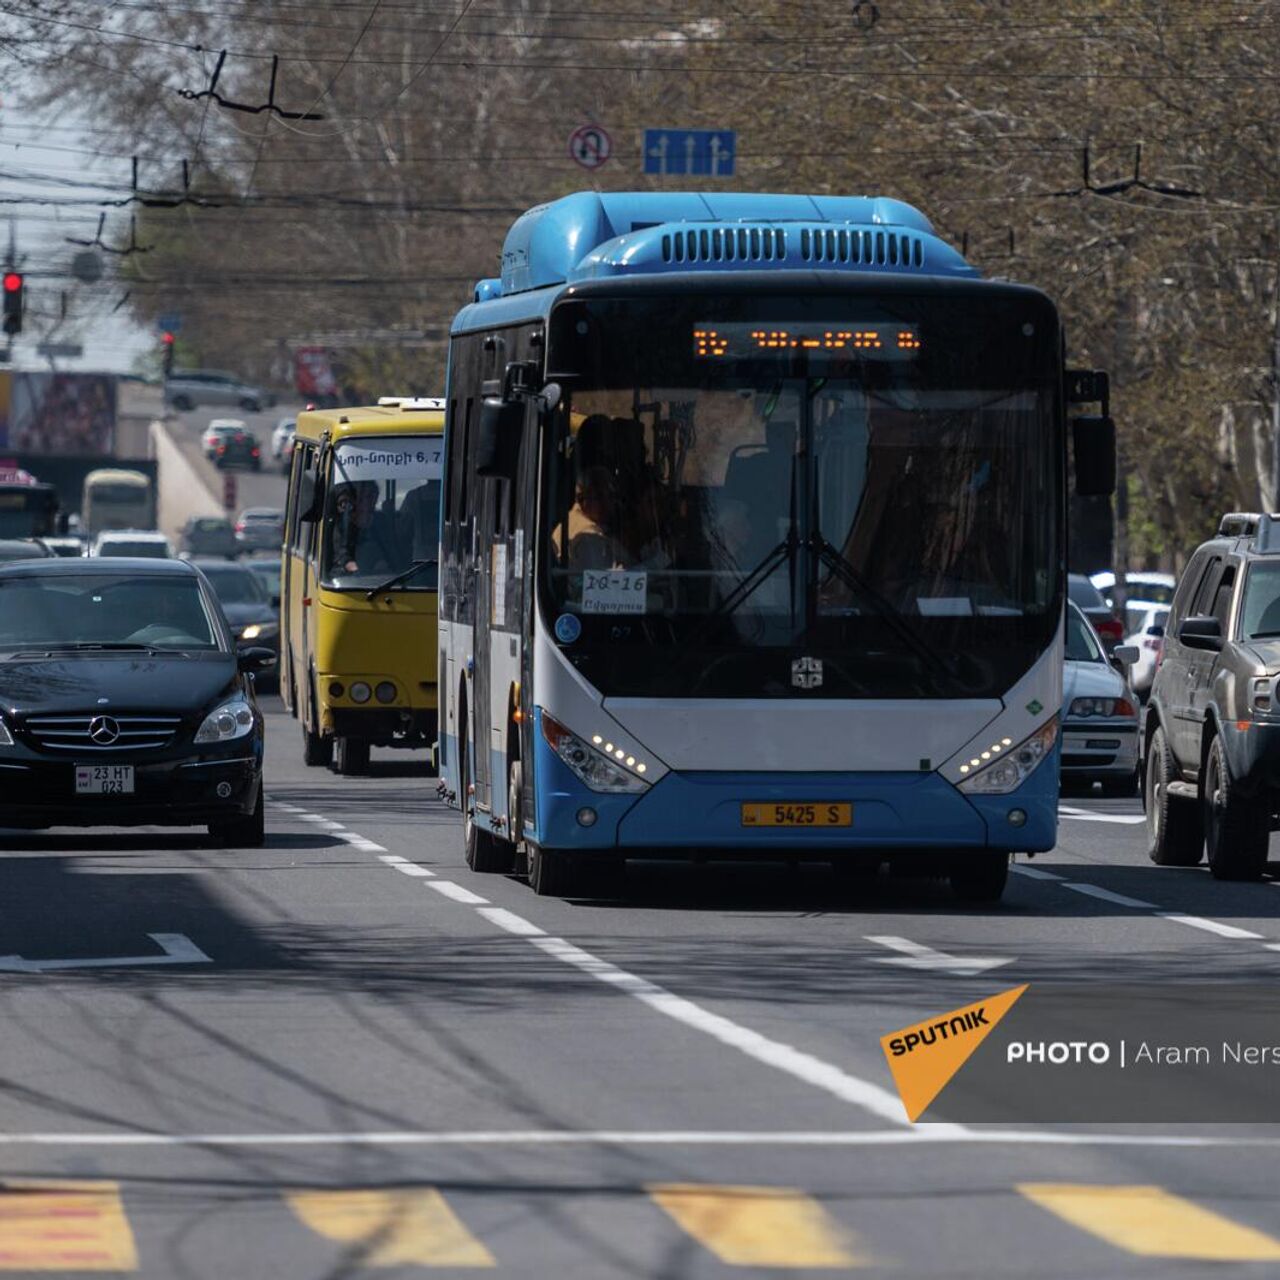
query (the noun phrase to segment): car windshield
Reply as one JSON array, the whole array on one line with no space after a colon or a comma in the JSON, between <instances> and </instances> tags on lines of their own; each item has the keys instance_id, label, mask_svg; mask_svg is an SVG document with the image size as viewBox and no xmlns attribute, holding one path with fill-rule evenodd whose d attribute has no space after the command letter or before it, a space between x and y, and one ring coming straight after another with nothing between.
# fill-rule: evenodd
<instances>
[{"instance_id":1,"label":"car windshield","mask_svg":"<svg viewBox=\"0 0 1280 1280\"><path fill-rule=\"evenodd\" d=\"M438 544L442 446L439 437L424 438L382 438L343 442L334 450L331 476L325 504L323 581L337 588L370 588L412 568L416 561L436 560ZM438 578L434 563L400 584L410 590L435 590Z\"/></svg>"},{"instance_id":2,"label":"car windshield","mask_svg":"<svg viewBox=\"0 0 1280 1280\"><path fill-rule=\"evenodd\" d=\"M1065 656L1067 661L1080 662L1106 662L1105 657L1090 625L1077 609L1073 608L1067 611Z\"/></svg>"},{"instance_id":3,"label":"car windshield","mask_svg":"<svg viewBox=\"0 0 1280 1280\"><path fill-rule=\"evenodd\" d=\"M935 298L898 298L893 306L858 298L691 298L562 304L553 319L552 369L567 369L549 457L540 587L548 621L579 637L565 655L608 695L793 696L797 658L823 665L823 696L975 697L1003 692L1049 642L1061 616L1057 578L1043 568L1053 560L1059 524L1051 494L1056 493L1049 392L1033 386L1041 331L1021 304L975 308Z\"/></svg>"},{"instance_id":4,"label":"car windshield","mask_svg":"<svg viewBox=\"0 0 1280 1280\"><path fill-rule=\"evenodd\" d=\"M203 571L213 587L222 605L260 603L264 605L269 604L269 597L257 574L246 568L231 566L203 566Z\"/></svg>"},{"instance_id":5,"label":"car windshield","mask_svg":"<svg viewBox=\"0 0 1280 1280\"><path fill-rule=\"evenodd\" d=\"M1083 609L1107 609L1106 602L1100 591L1084 576L1070 575L1068 582L1068 591L1069 599Z\"/></svg>"},{"instance_id":6,"label":"car windshield","mask_svg":"<svg viewBox=\"0 0 1280 1280\"><path fill-rule=\"evenodd\" d=\"M1280 563L1256 561L1250 565L1244 594L1240 636L1245 639L1280 638Z\"/></svg>"},{"instance_id":7,"label":"car windshield","mask_svg":"<svg viewBox=\"0 0 1280 1280\"><path fill-rule=\"evenodd\" d=\"M222 647L195 576L177 575L152 576L72 573L0 578L0 651L87 646L132 646L184 650L214 650Z\"/></svg>"},{"instance_id":8,"label":"car windshield","mask_svg":"<svg viewBox=\"0 0 1280 1280\"><path fill-rule=\"evenodd\" d=\"M110 539L100 542L98 552L100 556L159 558L169 558L169 549L163 542L152 540L136 540Z\"/></svg>"}]
</instances>

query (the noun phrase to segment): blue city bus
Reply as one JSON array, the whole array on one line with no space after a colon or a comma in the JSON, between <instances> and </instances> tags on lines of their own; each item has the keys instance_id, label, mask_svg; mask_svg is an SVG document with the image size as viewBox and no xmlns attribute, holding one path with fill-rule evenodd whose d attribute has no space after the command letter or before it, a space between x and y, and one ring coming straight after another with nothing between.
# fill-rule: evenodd
<instances>
[{"instance_id":1,"label":"blue city bus","mask_svg":"<svg viewBox=\"0 0 1280 1280\"><path fill-rule=\"evenodd\" d=\"M1033 288L985 279L909 205L885 198L653 193L572 195L526 211L506 235L500 279L483 280L452 326L448 373L440 602L441 794L463 811L467 861L475 871L525 870L536 893L574 894L591 871L645 856L812 858L854 870L883 862L948 876L961 897L994 901L1003 891L1011 852L1048 850L1055 843L1063 633L1068 404L1106 398L1106 375L1065 370L1063 334L1053 302ZM1104 413L1072 420L1077 491L1103 494L1114 482L1114 431Z\"/></svg>"}]
</instances>

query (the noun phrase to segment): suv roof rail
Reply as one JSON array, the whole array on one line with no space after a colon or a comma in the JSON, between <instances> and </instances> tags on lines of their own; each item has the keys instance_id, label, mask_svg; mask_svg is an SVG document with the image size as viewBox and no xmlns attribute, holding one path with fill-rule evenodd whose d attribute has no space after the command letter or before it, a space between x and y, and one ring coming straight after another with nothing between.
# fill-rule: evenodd
<instances>
[{"instance_id":1,"label":"suv roof rail","mask_svg":"<svg viewBox=\"0 0 1280 1280\"><path fill-rule=\"evenodd\" d=\"M1258 513L1230 512L1222 517L1218 530L1218 535L1228 537L1247 537L1252 536L1257 532L1260 522L1264 517Z\"/></svg>"}]
</instances>

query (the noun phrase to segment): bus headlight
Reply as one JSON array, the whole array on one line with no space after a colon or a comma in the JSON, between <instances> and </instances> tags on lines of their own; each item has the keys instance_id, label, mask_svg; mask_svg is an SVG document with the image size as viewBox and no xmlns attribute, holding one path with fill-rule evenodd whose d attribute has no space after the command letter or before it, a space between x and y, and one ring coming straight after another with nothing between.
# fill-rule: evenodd
<instances>
[{"instance_id":1,"label":"bus headlight","mask_svg":"<svg viewBox=\"0 0 1280 1280\"><path fill-rule=\"evenodd\" d=\"M638 793L647 790L650 784L607 756L558 722L544 711L541 715L542 734L559 757L586 786L595 791L610 793Z\"/></svg>"},{"instance_id":2,"label":"bus headlight","mask_svg":"<svg viewBox=\"0 0 1280 1280\"><path fill-rule=\"evenodd\" d=\"M1058 734L1058 718L1056 715L1022 742L1003 751L986 764L979 755L959 767L963 776L957 784L959 791L975 794L1007 794L1017 789L1051 751Z\"/></svg>"}]
</instances>

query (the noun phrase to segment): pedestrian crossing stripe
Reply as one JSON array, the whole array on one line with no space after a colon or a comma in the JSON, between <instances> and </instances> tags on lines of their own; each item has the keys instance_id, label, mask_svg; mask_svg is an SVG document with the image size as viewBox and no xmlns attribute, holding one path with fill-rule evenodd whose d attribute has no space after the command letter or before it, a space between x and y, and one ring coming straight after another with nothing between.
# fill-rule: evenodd
<instances>
[{"instance_id":1,"label":"pedestrian crossing stripe","mask_svg":"<svg viewBox=\"0 0 1280 1280\"><path fill-rule=\"evenodd\" d=\"M0 1183L0 1271L61 1271L65 1272L132 1271L138 1264L133 1235L121 1201L117 1182L73 1182L7 1179Z\"/></svg>"},{"instance_id":2,"label":"pedestrian crossing stripe","mask_svg":"<svg viewBox=\"0 0 1280 1280\"><path fill-rule=\"evenodd\" d=\"M1141 1256L1232 1262L1280 1261L1280 1241L1261 1231L1236 1222L1156 1186L1138 1185L1103 1186L1083 1184L1023 1183L1016 1187L1021 1195L1067 1222L1124 1251Z\"/></svg>"},{"instance_id":3,"label":"pedestrian crossing stripe","mask_svg":"<svg viewBox=\"0 0 1280 1280\"><path fill-rule=\"evenodd\" d=\"M439 1192L429 1187L402 1188L286 1192L288 1204L303 1223L323 1237L344 1244L361 1246L359 1265L373 1267L416 1265L427 1267L494 1267L493 1255L466 1229Z\"/></svg>"},{"instance_id":4,"label":"pedestrian crossing stripe","mask_svg":"<svg viewBox=\"0 0 1280 1280\"><path fill-rule=\"evenodd\" d=\"M650 1198L686 1232L723 1262L735 1266L766 1266L781 1269L833 1268L866 1265L869 1259L856 1253L850 1234L833 1221L815 1199L797 1190L787 1188L696 1184L664 1184L649 1188Z\"/></svg>"}]
</instances>

